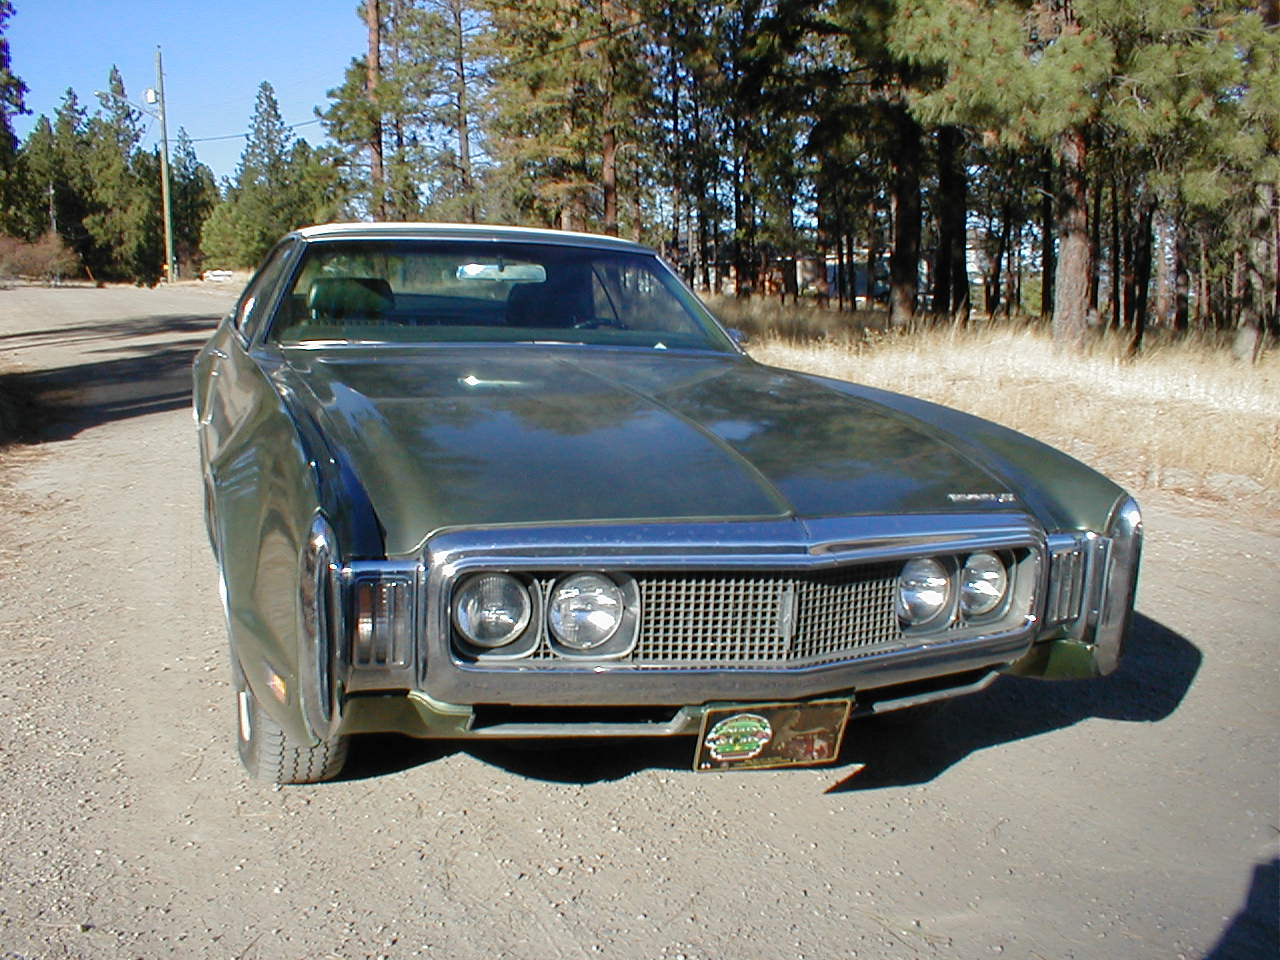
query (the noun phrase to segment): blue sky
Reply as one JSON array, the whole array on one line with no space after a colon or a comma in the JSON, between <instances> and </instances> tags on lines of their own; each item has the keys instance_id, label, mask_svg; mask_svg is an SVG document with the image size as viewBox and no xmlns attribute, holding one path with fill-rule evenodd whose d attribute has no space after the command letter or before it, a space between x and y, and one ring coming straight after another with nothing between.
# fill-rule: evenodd
<instances>
[{"instance_id":1,"label":"blue sky","mask_svg":"<svg viewBox=\"0 0 1280 960\"><path fill-rule=\"evenodd\" d=\"M142 104L145 90L155 86L155 49L162 47L170 147L181 125L194 140L242 133L247 129L259 84L266 79L274 87L286 124L314 121L313 107L326 105L325 92L339 85L348 62L365 50L366 37L353 0L226 0L214 3L142 0L14 0L15 14L8 26L13 71L29 86L26 103L33 115L16 118L15 130L23 139L40 113L52 117L68 87L73 88L84 106L97 108L93 92L105 88L112 64L120 68L129 100ZM245 144L242 138L195 143L197 155L219 178L232 174ZM324 139L321 125L314 122L295 131L315 145ZM147 118L147 146L158 143L159 123Z\"/></svg>"}]
</instances>

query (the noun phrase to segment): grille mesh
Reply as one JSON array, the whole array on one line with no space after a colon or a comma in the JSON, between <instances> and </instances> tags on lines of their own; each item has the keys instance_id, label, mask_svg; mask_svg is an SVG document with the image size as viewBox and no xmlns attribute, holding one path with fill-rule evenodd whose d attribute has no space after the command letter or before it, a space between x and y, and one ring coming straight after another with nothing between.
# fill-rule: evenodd
<instances>
[{"instance_id":1,"label":"grille mesh","mask_svg":"<svg viewBox=\"0 0 1280 960\"><path fill-rule=\"evenodd\" d=\"M638 643L625 661L651 667L692 667L743 668L808 665L844 661L899 645L903 639L893 607L899 564L882 564L814 574L757 573L643 573L636 575L642 606ZM544 639L531 658L537 660L556 659ZM544 590L550 590L550 580L540 582Z\"/></svg>"}]
</instances>

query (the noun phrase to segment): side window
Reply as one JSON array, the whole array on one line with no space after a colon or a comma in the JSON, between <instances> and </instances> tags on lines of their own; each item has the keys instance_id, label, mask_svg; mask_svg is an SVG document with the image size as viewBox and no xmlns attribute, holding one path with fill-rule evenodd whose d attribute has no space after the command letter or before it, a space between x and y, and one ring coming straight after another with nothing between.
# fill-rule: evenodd
<instances>
[{"instance_id":1,"label":"side window","mask_svg":"<svg viewBox=\"0 0 1280 960\"><path fill-rule=\"evenodd\" d=\"M593 298L597 320L618 323L628 329L675 333L693 333L696 328L687 310L659 276L647 264L612 260L597 262L594 272Z\"/></svg>"},{"instance_id":2,"label":"side window","mask_svg":"<svg viewBox=\"0 0 1280 960\"><path fill-rule=\"evenodd\" d=\"M292 243L278 245L252 280L236 307L235 324L243 336L250 337L261 322L267 310L274 299L279 281L294 247Z\"/></svg>"}]
</instances>

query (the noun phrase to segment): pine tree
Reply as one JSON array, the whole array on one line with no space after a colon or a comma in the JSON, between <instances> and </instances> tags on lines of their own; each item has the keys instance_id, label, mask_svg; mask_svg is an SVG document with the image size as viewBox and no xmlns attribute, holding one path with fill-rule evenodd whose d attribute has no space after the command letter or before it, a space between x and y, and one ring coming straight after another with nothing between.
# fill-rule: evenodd
<instances>
[{"instance_id":1,"label":"pine tree","mask_svg":"<svg viewBox=\"0 0 1280 960\"><path fill-rule=\"evenodd\" d=\"M129 103L119 69L112 67L106 90L98 95L100 107L87 121L82 132L68 128L66 135L83 143L83 157L75 162L85 207L83 226L88 238L78 252L97 280L129 281L152 285L160 279L159 215L160 211L158 158L141 153L137 147L142 137L141 113ZM76 121L73 114L66 118L71 125Z\"/></svg>"},{"instance_id":2,"label":"pine tree","mask_svg":"<svg viewBox=\"0 0 1280 960\"><path fill-rule=\"evenodd\" d=\"M200 236L204 223L220 199L215 179L211 170L198 160L193 144L185 129L180 126L170 166L172 185L172 211L175 254L185 273L199 270Z\"/></svg>"},{"instance_id":3,"label":"pine tree","mask_svg":"<svg viewBox=\"0 0 1280 960\"><path fill-rule=\"evenodd\" d=\"M329 107L316 111L328 136L337 146L332 158L345 186L345 193L371 215L375 205L375 190L368 156L376 137L380 138L380 127L378 110L368 96L366 87L368 73L365 58L352 59L346 70L342 85L327 91Z\"/></svg>"},{"instance_id":4,"label":"pine tree","mask_svg":"<svg viewBox=\"0 0 1280 960\"><path fill-rule=\"evenodd\" d=\"M261 261L280 237L291 230L336 215L341 205L336 193L337 175L327 172L326 155L315 152L305 140L296 140L282 118L272 85L264 80L259 87L245 147L233 181L227 185L224 197L204 221L200 247L210 265L224 267L252 267Z\"/></svg>"},{"instance_id":5,"label":"pine tree","mask_svg":"<svg viewBox=\"0 0 1280 960\"><path fill-rule=\"evenodd\" d=\"M481 170L477 162L483 143L483 125L487 119L489 83L488 72L492 62L493 32L488 13L471 0L423 0L421 16L406 25L404 41L411 62L417 65L417 74L410 73L411 93L416 92L425 106L423 117L431 131L437 182L428 200L431 214L446 219L476 221L482 209Z\"/></svg>"},{"instance_id":6,"label":"pine tree","mask_svg":"<svg viewBox=\"0 0 1280 960\"><path fill-rule=\"evenodd\" d=\"M87 117L74 92L68 88L52 122L45 116L39 117L31 133L21 147L19 156L25 184L21 207L21 235L33 240L52 228L69 244L82 261L92 245L92 239L84 225L84 219L89 210L89 192Z\"/></svg>"},{"instance_id":7,"label":"pine tree","mask_svg":"<svg viewBox=\"0 0 1280 960\"><path fill-rule=\"evenodd\" d=\"M370 217L412 219L427 215L441 219L476 220L485 201L479 167L491 30L486 14L471 0L381 0L357 8L378 48L350 63L342 85L328 92L329 106L318 112L330 137L338 144L346 189ZM376 30L367 16L375 9L378 15Z\"/></svg>"},{"instance_id":8,"label":"pine tree","mask_svg":"<svg viewBox=\"0 0 1280 960\"><path fill-rule=\"evenodd\" d=\"M562 0L531 0L517 8L493 2L491 13L499 46L498 61L494 66L496 112L490 150L503 167L507 191L527 219L567 229L594 228L617 233L620 220L619 184L629 179L624 169L629 148L640 147L653 94L641 43L643 22L614 0L583 4Z\"/></svg>"},{"instance_id":9,"label":"pine tree","mask_svg":"<svg viewBox=\"0 0 1280 960\"><path fill-rule=\"evenodd\" d=\"M27 85L12 72L10 44L7 35L8 22L15 13L11 0L0 0L0 227L10 231L22 229L23 194L31 188L22 176L18 159L18 142L13 129L13 117L31 112L25 106L24 96L27 91Z\"/></svg>"},{"instance_id":10,"label":"pine tree","mask_svg":"<svg viewBox=\"0 0 1280 960\"><path fill-rule=\"evenodd\" d=\"M32 130L18 152L17 165L21 172L22 190L9 231L15 235L30 239L57 228L58 187L62 186L65 192L65 179L55 145L53 127L47 116L41 115L36 120Z\"/></svg>"},{"instance_id":11,"label":"pine tree","mask_svg":"<svg viewBox=\"0 0 1280 960\"><path fill-rule=\"evenodd\" d=\"M1055 336L1064 343L1079 343L1084 335L1093 267L1090 216L1090 176L1096 202L1101 170L1111 152L1133 174L1143 207L1133 219L1140 229L1125 241L1131 255L1122 268L1139 270L1148 248L1152 203L1178 207L1180 196L1205 209L1211 198L1256 196L1256 186L1274 180L1275 135L1273 78L1276 71L1276 32L1251 5L1239 2L1195 6L1175 0L1113 0L1107 4L1049 0L1028 4L1006 0L975 6L925 0L901 8L892 32L895 50L917 62L942 67L946 83L915 98L912 109L927 122L964 124L990 140L1023 150L1042 144L1053 152L1058 179L1057 249L1053 320ZM1235 218L1260 204L1243 199Z\"/></svg>"}]
</instances>

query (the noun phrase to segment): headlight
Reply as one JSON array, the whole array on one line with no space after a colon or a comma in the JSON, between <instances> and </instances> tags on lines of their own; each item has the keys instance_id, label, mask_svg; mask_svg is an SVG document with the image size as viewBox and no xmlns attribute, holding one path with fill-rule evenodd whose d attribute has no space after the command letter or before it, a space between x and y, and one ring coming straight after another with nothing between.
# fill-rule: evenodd
<instances>
[{"instance_id":1,"label":"headlight","mask_svg":"<svg viewBox=\"0 0 1280 960\"><path fill-rule=\"evenodd\" d=\"M965 563L960 580L960 606L964 615L970 617L981 617L990 614L999 608L1005 597L1009 581L1006 569L999 557L991 553L982 552L971 555Z\"/></svg>"},{"instance_id":2,"label":"headlight","mask_svg":"<svg viewBox=\"0 0 1280 960\"><path fill-rule=\"evenodd\" d=\"M591 650L608 642L618 630L624 616L625 608L622 590L610 579L601 575L584 573L570 576L559 582L552 593L549 604L548 623L553 636L567 648L580 651Z\"/></svg>"},{"instance_id":3,"label":"headlight","mask_svg":"<svg viewBox=\"0 0 1280 960\"><path fill-rule=\"evenodd\" d=\"M533 606L528 589L513 576L501 573L488 573L474 576L463 581L454 595L453 608L453 620L456 627L465 639L476 647L497 648L513 642L523 635L530 623Z\"/></svg>"},{"instance_id":4,"label":"headlight","mask_svg":"<svg viewBox=\"0 0 1280 960\"><path fill-rule=\"evenodd\" d=\"M946 569L939 561L927 558L918 558L907 561L899 575L896 603L897 614L905 626L918 626L934 619L946 608L950 599L951 581Z\"/></svg>"}]
</instances>

